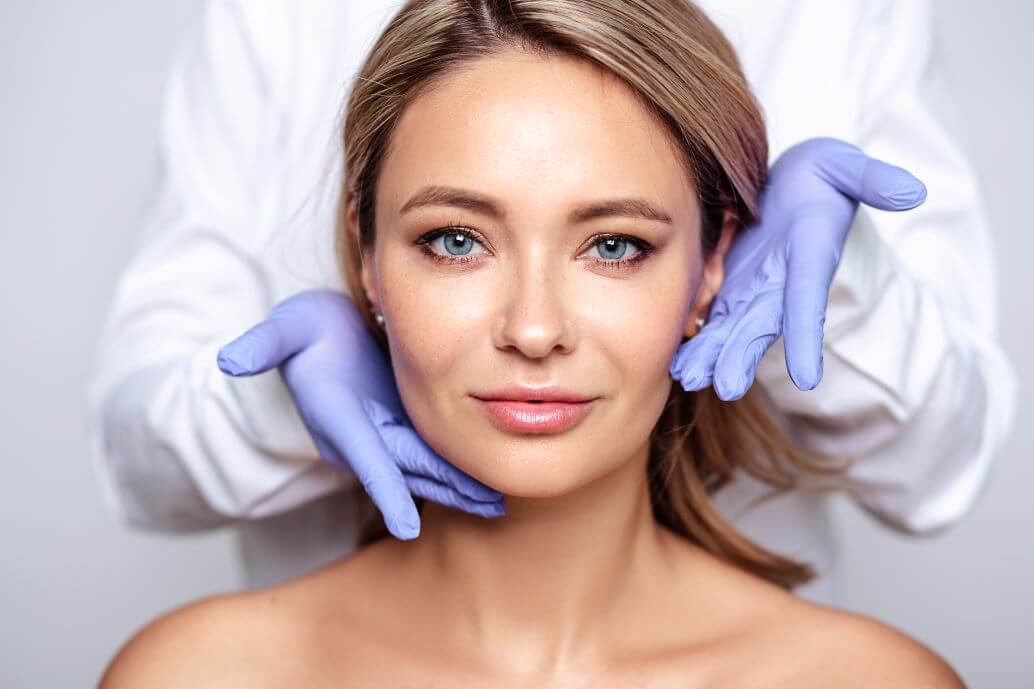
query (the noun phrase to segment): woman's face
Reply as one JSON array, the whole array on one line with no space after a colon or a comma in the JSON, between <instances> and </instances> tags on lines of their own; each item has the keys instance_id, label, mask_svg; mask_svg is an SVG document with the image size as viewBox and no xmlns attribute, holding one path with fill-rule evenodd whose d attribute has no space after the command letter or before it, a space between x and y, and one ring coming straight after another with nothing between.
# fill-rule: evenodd
<instances>
[{"instance_id":1,"label":"woman's face","mask_svg":"<svg viewBox=\"0 0 1034 689\"><path fill-rule=\"evenodd\" d=\"M363 284L372 303L384 315L396 381L409 419L432 448L464 471L507 495L538 498L563 494L611 472L642 453L669 394L668 365L682 338L695 332L694 317L703 314L719 284L726 231L720 249L704 261L701 256L699 211L694 189L664 131L620 81L589 64L560 57L542 58L517 51L473 62L412 102L400 120L378 180L374 252L364 257ZM484 402L510 387L557 388L592 401L574 405ZM567 419L567 425L513 427L491 412L523 418L544 411Z\"/></svg>"}]
</instances>

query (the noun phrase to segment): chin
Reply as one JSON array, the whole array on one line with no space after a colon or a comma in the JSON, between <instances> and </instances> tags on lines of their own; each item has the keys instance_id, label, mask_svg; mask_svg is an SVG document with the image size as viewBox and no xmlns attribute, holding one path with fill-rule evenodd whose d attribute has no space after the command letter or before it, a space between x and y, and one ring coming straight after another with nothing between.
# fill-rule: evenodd
<instances>
[{"instance_id":1,"label":"chin","mask_svg":"<svg viewBox=\"0 0 1034 689\"><path fill-rule=\"evenodd\" d=\"M491 454L479 456L468 461L463 458L455 462L459 468L483 483L507 496L523 498L553 498L571 493L592 482L613 469L603 462L588 462L589 457L603 457L605 452L594 450L582 443L578 443L578 449L565 448L563 443L544 441L521 441L525 443L533 443L539 446L515 448L511 445ZM489 463L484 460L487 455L497 457L496 461Z\"/></svg>"},{"instance_id":2,"label":"chin","mask_svg":"<svg viewBox=\"0 0 1034 689\"><path fill-rule=\"evenodd\" d=\"M581 482L558 482L555 477L542 475L543 472L532 472L539 474L532 476L527 473L523 475L506 475L498 479L482 480L482 482L509 497L522 498L536 498L540 499L555 498L572 492L585 483Z\"/></svg>"}]
</instances>

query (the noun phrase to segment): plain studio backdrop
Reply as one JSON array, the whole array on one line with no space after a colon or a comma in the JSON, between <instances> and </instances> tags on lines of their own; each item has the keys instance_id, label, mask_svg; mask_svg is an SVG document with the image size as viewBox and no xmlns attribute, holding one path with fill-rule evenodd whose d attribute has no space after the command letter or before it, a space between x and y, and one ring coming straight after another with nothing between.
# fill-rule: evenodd
<instances>
[{"instance_id":1,"label":"plain studio backdrop","mask_svg":"<svg viewBox=\"0 0 1034 689\"><path fill-rule=\"evenodd\" d=\"M4 0L0 3L0 192L0 312L4 319L0 348L3 376L0 410L5 479L0 486L0 687L91 687L118 646L148 619L186 601L240 585L232 538L224 532L176 538L131 532L103 510L91 467L85 431L85 387L96 358L97 334L118 274L129 258L157 180L156 137L162 94L170 61L184 34L200 16L202 0L172 2ZM1032 329L1031 162L1034 158L1031 26L1034 6L1019 0L975 4L958 0L937 3L936 40L954 107L941 120L956 134L976 167L991 219L999 272L1002 341L1021 378L1021 396L1014 433L972 514L950 531L929 539L907 538L887 531L844 502L837 507L847 607L876 616L921 639L949 659L973 688L1030 689L1034 680L1034 546L1034 478L1031 386L1034 366L1027 355Z\"/></svg>"}]
</instances>

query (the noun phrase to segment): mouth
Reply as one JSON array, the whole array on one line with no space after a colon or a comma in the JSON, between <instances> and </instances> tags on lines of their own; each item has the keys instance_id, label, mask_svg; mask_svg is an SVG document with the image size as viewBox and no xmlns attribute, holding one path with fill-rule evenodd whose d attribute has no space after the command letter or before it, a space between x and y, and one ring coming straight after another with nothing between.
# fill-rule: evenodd
<instances>
[{"instance_id":1,"label":"mouth","mask_svg":"<svg viewBox=\"0 0 1034 689\"><path fill-rule=\"evenodd\" d=\"M474 400L494 425L505 432L524 434L554 434L564 432L573 428L587 416L595 406L598 398L575 401L492 399L484 399L474 396Z\"/></svg>"}]
</instances>

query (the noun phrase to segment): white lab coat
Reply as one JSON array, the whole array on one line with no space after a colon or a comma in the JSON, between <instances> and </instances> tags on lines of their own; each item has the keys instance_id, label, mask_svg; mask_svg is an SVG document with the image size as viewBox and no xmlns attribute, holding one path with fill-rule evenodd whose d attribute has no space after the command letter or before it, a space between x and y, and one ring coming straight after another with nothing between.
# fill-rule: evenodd
<instances>
[{"instance_id":1,"label":"white lab coat","mask_svg":"<svg viewBox=\"0 0 1034 689\"><path fill-rule=\"evenodd\" d=\"M265 316L274 303L301 289L342 286L332 257L333 209L339 180L336 121L347 86L399 0L356 1L220 0L209 3L201 30L185 45L173 69L161 131L164 185L135 256L118 283L88 399L94 458L107 502L128 524L177 532L237 523L250 584L269 584L352 551L356 532L353 510L361 489L351 474L321 462L276 371L249 380L226 377L214 364L219 347ZM826 324L824 380L814 392L798 392L786 374L780 340L763 359L757 376L799 441L813 448L858 457L842 485L864 509L905 531L928 532L956 521L970 508L1012 421L1016 393L1014 375L995 339L996 294L988 228L970 167L923 102L920 87L931 74L931 9L928 0L712 1L701 3L732 40L766 113L772 161L793 142L820 135L842 138L915 173L930 189L926 205L903 215L860 209L834 280ZM717 495L719 506L748 535L775 550L816 563L822 577L801 593L817 600L835 601L833 543L822 495L792 494L742 512L762 487L743 477Z\"/></svg>"}]
</instances>

